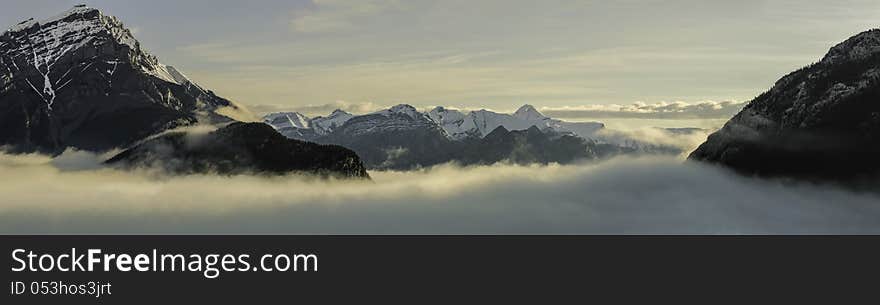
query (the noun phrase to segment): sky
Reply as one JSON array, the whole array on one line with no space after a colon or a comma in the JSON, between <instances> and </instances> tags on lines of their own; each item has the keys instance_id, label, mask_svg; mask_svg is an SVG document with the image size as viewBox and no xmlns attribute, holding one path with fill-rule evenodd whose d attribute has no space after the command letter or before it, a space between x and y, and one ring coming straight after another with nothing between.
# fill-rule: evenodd
<instances>
[{"instance_id":1,"label":"sky","mask_svg":"<svg viewBox=\"0 0 880 305\"><path fill-rule=\"evenodd\" d=\"M527 102L549 112L602 106L651 105L694 105L702 102L747 101L770 87L781 76L820 59L831 46L859 32L879 26L880 0L806 1L691 1L625 0L617 1L447 0L443 1L401 0L158 0L146 1L124 0L4 0L0 24L12 25L31 16L42 20L81 2L120 18L148 50L216 93L261 112L279 110L343 108L362 112L403 102L419 107L439 105L468 109L512 110Z\"/></svg>"}]
</instances>

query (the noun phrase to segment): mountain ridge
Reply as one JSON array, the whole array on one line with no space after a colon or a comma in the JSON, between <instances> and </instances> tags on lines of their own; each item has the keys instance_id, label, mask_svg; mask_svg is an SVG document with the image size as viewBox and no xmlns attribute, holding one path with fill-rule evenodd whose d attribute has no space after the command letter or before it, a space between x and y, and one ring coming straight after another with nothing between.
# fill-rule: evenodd
<instances>
[{"instance_id":1,"label":"mountain ridge","mask_svg":"<svg viewBox=\"0 0 880 305\"><path fill-rule=\"evenodd\" d=\"M512 114L499 113L483 109L471 111L466 114L461 111L440 106L424 112L420 112L413 106L406 104L399 104L389 108L361 115L353 115L346 113L345 117L335 121L338 126L322 128L324 133L307 131L310 129L319 129L309 126L313 125L308 117L298 112L279 112L266 114L263 118L264 122L273 126L283 134L288 134L293 137L306 136L300 140L313 140L315 135L326 135L337 127L341 127L352 118L377 114L387 116L395 114L404 114L418 120L426 118L432 121L444 130L448 138L452 140L460 140L471 137L482 138L499 126L504 126L509 130L525 130L534 125L542 130L551 129L557 132L570 133L585 138L590 138L597 132L605 128L604 124L597 122L567 122L546 117L530 105L524 105ZM275 120L283 116L304 118L307 123L300 126L292 126L281 119L275 123ZM335 110L335 114L342 110Z\"/></svg>"},{"instance_id":2,"label":"mountain ridge","mask_svg":"<svg viewBox=\"0 0 880 305\"><path fill-rule=\"evenodd\" d=\"M153 55L147 52L118 18L104 14L99 10L82 5L78 5L63 13L44 20L30 19L13 26L0 36L0 145L14 152L39 152L57 154L69 148L100 152L129 145L152 134L177 127L201 123L229 122L235 120L221 113L244 111L242 107L201 87L173 67L163 64Z\"/></svg>"},{"instance_id":3,"label":"mountain ridge","mask_svg":"<svg viewBox=\"0 0 880 305\"><path fill-rule=\"evenodd\" d=\"M502 114L483 109L464 114L460 111L439 106L425 112L420 112L411 105L401 104L389 108L361 115L349 115L335 122L342 124L321 135L311 128L298 128L289 122L292 117L306 117L299 113L292 112L272 113L264 116L264 122L271 125L282 134L291 138L325 144L341 145L357 152L368 168L404 170L451 162L467 165L474 164L488 164L505 161L520 163L536 162L543 163L565 163L609 157L614 155L647 153L676 154L682 153L677 148L645 143L617 143L621 134L598 135L604 128L604 123L572 123L546 117L530 105L525 105L513 114ZM315 121L311 119L304 125L313 126ZM689 129L680 132L687 133L693 131Z\"/></svg>"},{"instance_id":4,"label":"mountain ridge","mask_svg":"<svg viewBox=\"0 0 880 305\"><path fill-rule=\"evenodd\" d=\"M106 164L126 168L160 168L167 172L177 174L214 173L229 175L240 174L259 174L282 175L292 173L304 173L327 177L370 179L357 154L350 150L336 145L322 145L287 138L279 134L271 127L262 123L251 123L235 122L204 135L193 136L183 132L170 132L145 141L107 160Z\"/></svg>"},{"instance_id":5,"label":"mountain ridge","mask_svg":"<svg viewBox=\"0 0 880 305\"><path fill-rule=\"evenodd\" d=\"M856 180L880 175L880 161L876 157L880 152L880 30L874 29L856 35L832 47L822 60L784 76L768 91L758 96L690 155L688 159L720 164L743 173L764 176L784 176L822 180Z\"/></svg>"}]
</instances>

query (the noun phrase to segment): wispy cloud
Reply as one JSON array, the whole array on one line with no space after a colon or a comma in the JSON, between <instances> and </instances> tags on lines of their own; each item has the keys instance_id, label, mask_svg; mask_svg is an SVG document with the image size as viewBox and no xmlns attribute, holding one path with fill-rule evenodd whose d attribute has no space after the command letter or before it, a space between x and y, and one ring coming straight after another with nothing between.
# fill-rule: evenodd
<instances>
[{"instance_id":1,"label":"wispy cloud","mask_svg":"<svg viewBox=\"0 0 880 305\"><path fill-rule=\"evenodd\" d=\"M253 111L259 114L265 114L275 112L297 112L312 117L322 115L326 115L337 109L356 114L363 114L375 111L381 109L386 106L368 102L364 103L351 103L344 101L338 101L333 103L321 104L314 104L293 106L282 104L262 104L248 107Z\"/></svg>"},{"instance_id":2,"label":"wispy cloud","mask_svg":"<svg viewBox=\"0 0 880 305\"><path fill-rule=\"evenodd\" d=\"M293 14L290 24L293 31L309 33L338 31L348 29L355 27L357 23L360 19L369 17L385 11L399 9L403 7L401 1L395 0L312 0L312 5L310 9L302 10L296 10Z\"/></svg>"},{"instance_id":3,"label":"wispy cloud","mask_svg":"<svg viewBox=\"0 0 880 305\"><path fill-rule=\"evenodd\" d=\"M390 103L403 100L417 105L452 104L474 107L511 108L523 103L560 106L599 101L617 104L644 101L748 100L771 86L778 77L820 58L833 44L876 25L880 2L869 0L813 1L687 1L453 0L435 1L423 0L391 1L369 0L263 0L258 5L245 1L223 0L154 1L96 0L88 2L141 29L138 35L143 47L152 51L166 63L175 65L206 87L246 104L274 104L305 105L339 100ZM50 16L70 7L70 2L43 0L6 0L0 18L10 24L28 17Z\"/></svg>"},{"instance_id":4,"label":"wispy cloud","mask_svg":"<svg viewBox=\"0 0 880 305\"><path fill-rule=\"evenodd\" d=\"M216 45L194 45L180 49L199 58L219 64L225 71L208 73L197 70L189 73L237 96L248 97L243 103L300 105L338 100L369 101L386 104L405 102L419 106L456 104L469 107L512 108L524 103L551 105L557 107L597 101L680 100L697 100L720 97L746 99L770 86L773 82L769 76L765 84L748 88L729 83L726 88L700 85L700 81L718 83L729 80L727 74L740 72L730 69L722 72L715 69L719 58L749 67L749 63L763 63L776 61L798 62L787 56L742 56L723 50L707 48L681 48L673 50L642 49L636 48L584 51L562 51L518 56L506 51L459 52L451 50L388 54L382 54L368 46L357 52L336 49L310 48L297 44L279 46ZM646 85L655 81L671 86L697 84L673 96L656 89L657 84ZM620 86L637 86L632 92L620 93Z\"/></svg>"}]
</instances>

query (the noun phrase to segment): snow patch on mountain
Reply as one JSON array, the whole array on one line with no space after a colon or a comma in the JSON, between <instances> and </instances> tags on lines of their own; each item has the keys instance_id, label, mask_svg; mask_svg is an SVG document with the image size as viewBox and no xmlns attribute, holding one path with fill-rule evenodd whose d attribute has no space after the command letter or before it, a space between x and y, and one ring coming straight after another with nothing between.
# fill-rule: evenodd
<instances>
[{"instance_id":1,"label":"snow patch on mountain","mask_svg":"<svg viewBox=\"0 0 880 305\"><path fill-rule=\"evenodd\" d=\"M301 139L311 139L312 137L326 135L330 133L337 128L343 125L355 116L342 110L338 109L327 116L320 116L311 118L298 112L284 112L270 113L263 116L263 122L271 126L286 136Z\"/></svg>"},{"instance_id":2,"label":"snow patch on mountain","mask_svg":"<svg viewBox=\"0 0 880 305\"><path fill-rule=\"evenodd\" d=\"M297 112L283 112L279 113L275 113L264 116L264 122L268 123L277 129L290 128L298 128L305 129L310 128L309 122L309 118Z\"/></svg>"},{"instance_id":3,"label":"snow patch on mountain","mask_svg":"<svg viewBox=\"0 0 880 305\"><path fill-rule=\"evenodd\" d=\"M456 140L466 138L473 135L472 130L466 127L462 127L466 118L468 118L465 114L460 111L453 109L449 109L439 106L431 110L426 114L429 119L437 123L440 127L444 129L449 137Z\"/></svg>"},{"instance_id":4,"label":"snow patch on mountain","mask_svg":"<svg viewBox=\"0 0 880 305\"><path fill-rule=\"evenodd\" d=\"M375 112L372 114L379 114L385 116L390 116L398 114L406 115L414 119L420 119L425 116L414 107L410 105L404 104L399 104L388 109Z\"/></svg>"},{"instance_id":5,"label":"snow patch on mountain","mask_svg":"<svg viewBox=\"0 0 880 305\"><path fill-rule=\"evenodd\" d=\"M341 126L354 117L354 115L345 111L338 109L336 109L329 115L327 117L319 116L309 120L309 126L319 135L324 135L328 134L337 128Z\"/></svg>"}]
</instances>

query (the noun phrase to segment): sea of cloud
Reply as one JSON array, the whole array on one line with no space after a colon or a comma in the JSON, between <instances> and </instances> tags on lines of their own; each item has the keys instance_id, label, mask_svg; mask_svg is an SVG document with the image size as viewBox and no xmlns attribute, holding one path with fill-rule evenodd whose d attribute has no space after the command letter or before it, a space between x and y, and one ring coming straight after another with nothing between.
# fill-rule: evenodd
<instances>
[{"instance_id":1,"label":"sea of cloud","mask_svg":"<svg viewBox=\"0 0 880 305\"><path fill-rule=\"evenodd\" d=\"M680 158L620 158L602 162L573 165L523 166L501 164L492 166L468 167L444 165L418 171L400 172L371 172L372 181L325 180L295 175L275 177L198 175L173 177L156 171L121 171L100 165L104 157L82 152L68 152L55 159L38 155L0 155L0 233L335 233L358 234L387 233L438 233L461 234L508 233L536 234L543 233L655 234L670 233L722 234L757 233L880 233L880 195L869 193L859 193L828 186L741 177L719 168L684 161Z\"/></svg>"}]
</instances>

